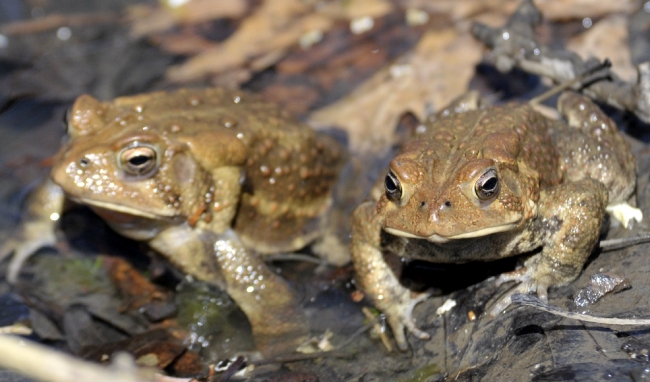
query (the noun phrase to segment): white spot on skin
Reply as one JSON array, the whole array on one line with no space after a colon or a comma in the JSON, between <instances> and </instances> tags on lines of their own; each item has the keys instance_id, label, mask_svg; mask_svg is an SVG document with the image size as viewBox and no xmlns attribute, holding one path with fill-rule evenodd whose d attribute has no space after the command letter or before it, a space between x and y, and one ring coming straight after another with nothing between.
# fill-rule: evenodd
<instances>
[{"instance_id":1,"label":"white spot on skin","mask_svg":"<svg viewBox=\"0 0 650 382\"><path fill-rule=\"evenodd\" d=\"M52 213L49 218L50 218L51 221L58 221L60 217L60 214L56 213Z\"/></svg>"},{"instance_id":2,"label":"white spot on skin","mask_svg":"<svg viewBox=\"0 0 650 382\"><path fill-rule=\"evenodd\" d=\"M505 31L504 31L502 35L502 38L505 40L509 40L510 37L509 32Z\"/></svg>"},{"instance_id":3,"label":"white spot on skin","mask_svg":"<svg viewBox=\"0 0 650 382\"><path fill-rule=\"evenodd\" d=\"M591 19L587 17L582 20L582 24L584 28L590 28L593 24Z\"/></svg>"}]
</instances>

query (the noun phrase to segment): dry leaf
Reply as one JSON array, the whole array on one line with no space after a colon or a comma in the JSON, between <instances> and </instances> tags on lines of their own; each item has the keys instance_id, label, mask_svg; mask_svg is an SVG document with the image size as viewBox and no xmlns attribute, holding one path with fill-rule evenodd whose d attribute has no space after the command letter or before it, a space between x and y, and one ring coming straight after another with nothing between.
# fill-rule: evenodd
<instances>
[{"instance_id":1,"label":"dry leaf","mask_svg":"<svg viewBox=\"0 0 650 382\"><path fill-rule=\"evenodd\" d=\"M631 61L631 55L628 42L628 30L627 17L623 15L611 15L594 24L592 27L583 33L572 38L568 43L566 49L577 53L584 59L595 57L602 59L609 58L612 62L612 70L625 81L635 83L637 76L636 70Z\"/></svg>"},{"instance_id":2,"label":"dry leaf","mask_svg":"<svg viewBox=\"0 0 650 382\"><path fill-rule=\"evenodd\" d=\"M371 17L376 18L384 16L393 10L393 4L387 0L355 0L344 3L342 8L343 16L349 19L354 19L362 17ZM333 3L338 9L343 2ZM336 10L337 13L341 11Z\"/></svg>"},{"instance_id":3,"label":"dry leaf","mask_svg":"<svg viewBox=\"0 0 650 382\"><path fill-rule=\"evenodd\" d=\"M556 21L586 18L584 17L597 18L613 13L630 13L634 11L639 7L639 2L632 0L602 1L601 0L538 0L534 3L541 11L545 20Z\"/></svg>"},{"instance_id":4,"label":"dry leaf","mask_svg":"<svg viewBox=\"0 0 650 382\"><path fill-rule=\"evenodd\" d=\"M424 35L416 47L414 52L404 57L398 62L383 69L359 87L351 94L331 105L316 111L310 116L310 123L315 126L340 126L348 131L351 148L356 151L365 152L377 152L382 150L393 141L393 133L400 117L405 111L411 111L421 120L425 117L427 104L439 109L456 97L467 91L469 81L473 75L475 66L481 58L483 49L468 33L459 34L452 28L442 30L430 31Z\"/></svg>"},{"instance_id":5,"label":"dry leaf","mask_svg":"<svg viewBox=\"0 0 650 382\"><path fill-rule=\"evenodd\" d=\"M179 24L193 24L221 18L231 18L236 19L244 15L248 7L248 2L245 0L192 0L179 7L154 8L139 6L133 6L130 10L130 19L133 21L131 27L131 34L135 37L147 36L168 30Z\"/></svg>"},{"instance_id":6,"label":"dry leaf","mask_svg":"<svg viewBox=\"0 0 650 382\"><path fill-rule=\"evenodd\" d=\"M170 68L167 74L170 81L183 82L204 78L255 62L256 66L251 71L262 70L283 58L288 48L298 44L301 37L311 32L327 33L337 20L348 19L360 15L379 17L391 12L393 8L392 4L385 0L357 0L350 2L333 2L322 6L318 4L301 0L287 0L281 1L267 0L262 3L253 14L245 18L236 32L225 41L189 59L184 64ZM264 60L257 60L262 56Z\"/></svg>"},{"instance_id":7,"label":"dry leaf","mask_svg":"<svg viewBox=\"0 0 650 382\"><path fill-rule=\"evenodd\" d=\"M629 13L637 9L639 5L635 0L610 1L592 0L536 0L535 5L542 13L545 19L551 21L578 19L586 17L601 17L611 13L616 13L620 12ZM436 1L424 0L404 0L403 4L408 7L418 8L432 12L441 12L450 14L454 20L465 20L486 13L498 12L509 16L521 2L521 0L440 0Z\"/></svg>"},{"instance_id":8,"label":"dry leaf","mask_svg":"<svg viewBox=\"0 0 650 382\"><path fill-rule=\"evenodd\" d=\"M170 68L167 74L170 80L178 82L191 81L222 72L242 65L257 57L285 49L297 43L301 35L311 30L328 30L334 21L327 16L315 12L312 6L301 0L271 1L263 2L254 14L243 20L240 26L232 36L222 43L187 60L184 64Z\"/></svg>"}]
</instances>

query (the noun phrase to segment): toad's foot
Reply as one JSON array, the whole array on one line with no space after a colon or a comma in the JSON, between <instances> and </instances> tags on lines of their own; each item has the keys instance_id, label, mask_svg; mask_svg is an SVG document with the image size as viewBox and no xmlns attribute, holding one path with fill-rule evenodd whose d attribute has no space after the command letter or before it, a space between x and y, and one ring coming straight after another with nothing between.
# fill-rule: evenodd
<instances>
[{"instance_id":1,"label":"toad's foot","mask_svg":"<svg viewBox=\"0 0 650 382\"><path fill-rule=\"evenodd\" d=\"M499 300L490 312L490 316L495 317L497 316L512 304L512 295L520 293L536 293L540 300L544 302L548 302L548 288L550 283L546 281L546 277L540 277L536 276L526 268L521 268L512 272L504 273L496 280L496 284L499 285L506 282L513 281L520 282L520 284L506 293L506 295Z\"/></svg>"},{"instance_id":2,"label":"toad's foot","mask_svg":"<svg viewBox=\"0 0 650 382\"><path fill-rule=\"evenodd\" d=\"M397 298L390 307L383 309L383 311L394 335L398 348L403 351L408 350L408 343L406 339L405 330L407 330L419 339L426 340L430 339L430 335L418 328L412 315L413 310L416 305L431 296L431 292L417 293L412 292L406 289L398 296L393 296Z\"/></svg>"},{"instance_id":3,"label":"toad's foot","mask_svg":"<svg viewBox=\"0 0 650 382\"><path fill-rule=\"evenodd\" d=\"M643 216L642 211L639 209L631 206L627 203L619 203L621 204L609 205L606 207L606 211L612 215L616 220L620 221L622 225L626 228L628 228L629 222L633 219L638 222L642 222Z\"/></svg>"}]
</instances>

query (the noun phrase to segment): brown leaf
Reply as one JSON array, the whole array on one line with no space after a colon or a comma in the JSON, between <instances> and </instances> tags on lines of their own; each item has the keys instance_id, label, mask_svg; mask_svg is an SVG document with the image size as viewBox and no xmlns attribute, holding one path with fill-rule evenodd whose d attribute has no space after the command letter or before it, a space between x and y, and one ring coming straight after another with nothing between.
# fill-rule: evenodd
<instances>
[{"instance_id":1,"label":"brown leaf","mask_svg":"<svg viewBox=\"0 0 650 382\"><path fill-rule=\"evenodd\" d=\"M474 73L474 67L481 57L482 47L467 33L460 34L453 28L447 29L430 31L424 35L416 47L414 52L404 57L396 63L384 68L346 97L331 105L318 110L311 115L310 122L318 127L337 126L347 129L352 150L364 152L376 152L385 149L393 140L394 130L401 116L408 111L412 112L421 120L425 117L427 104L438 108L442 107L456 97L467 91L468 83Z\"/></svg>"},{"instance_id":2,"label":"brown leaf","mask_svg":"<svg viewBox=\"0 0 650 382\"><path fill-rule=\"evenodd\" d=\"M195 376L202 373L205 369L202 363L199 355L193 351L187 350L182 354L168 367L173 374L178 377L184 377Z\"/></svg>"},{"instance_id":3,"label":"brown leaf","mask_svg":"<svg viewBox=\"0 0 650 382\"><path fill-rule=\"evenodd\" d=\"M273 1L267 0L258 7L253 14L244 19L237 30L226 40L192 57L182 64L169 69L167 76L171 81L186 82L216 75L237 68L250 66L251 70L255 72L263 70L281 60L292 46L298 45L301 38L310 32L327 33L338 20L350 20L364 16L376 18L389 14L394 8L393 4L386 0L360 0L352 2L331 2L323 4L298 0Z\"/></svg>"},{"instance_id":4,"label":"brown leaf","mask_svg":"<svg viewBox=\"0 0 650 382\"><path fill-rule=\"evenodd\" d=\"M150 302L156 299L161 299L165 297L165 294L161 288L155 285L143 276L125 260L117 257L104 256L102 259L103 266L107 269L109 276L121 294L128 303L128 309L137 309Z\"/></svg>"},{"instance_id":5,"label":"brown leaf","mask_svg":"<svg viewBox=\"0 0 650 382\"><path fill-rule=\"evenodd\" d=\"M332 18L323 14L315 13L312 6L301 0L287 0L285 1L266 1L258 8L254 14L245 19L235 33L224 42L189 59L183 64L170 68L167 74L170 80L178 82L184 82L198 79L243 65L252 59L272 52L281 51L297 43L300 36L311 30L327 31L332 25Z\"/></svg>"},{"instance_id":6,"label":"brown leaf","mask_svg":"<svg viewBox=\"0 0 650 382\"><path fill-rule=\"evenodd\" d=\"M129 9L132 22L131 29L132 36L137 37L148 36L168 30L179 24L193 24L221 18L238 18L244 15L248 8L247 0L192 0L179 7L154 8L139 6L134 6Z\"/></svg>"},{"instance_id":7,"label":"brown leaf","mask_svg":"<svg viewBox=\"0 0 650 382\"><path fill-rule=\"evenodd\" d=\"M628 29L627 16L613 14L599 21L587 30L571 39L568 43L566 49L574 52L578 54L584 59L595 57L602 59L609 58L612 62L612 70L624 80L628 82L635 82L637 77L636 70L631 61L631 55L628 42Z\"/></svg>"},{"instance_id":8,"label":"brown leaf","mask_svg":"<svg viewBox=\"0 0 650 382\"><path fill-rule=\"evenodd\" d=\"M611 1L589 0L536 0L535 4L543 13L545 20L555 21L577 19L588 17L596 18L612 13L622 12L627 13L634 11L639 6L635 0ZM406 6L426 10L430 12L441 12L450 14L456 20L466 20L482 14L498 12L509 16L521 2L521 0L441 0L434 1L426 0L407 0L403 2Z\"/></svg>"},{"instance_id":9,"label":"brown leaf","mask_svg":"<svg viewBox=\"0 0 650 382\"><path fill-rule=\"evenodd\" d=\"M187 350L185 346L177 339L171 335L165 330L161 329L157 329L136 335L125 340L103 344L88 350L82 357L90 360L106 362L111 360L105 356L109 356L118 351L124 351L133 355L136 359L137 364L143 366L152 366L162 369L166 367Z\"/></svg>"}]
</instances>

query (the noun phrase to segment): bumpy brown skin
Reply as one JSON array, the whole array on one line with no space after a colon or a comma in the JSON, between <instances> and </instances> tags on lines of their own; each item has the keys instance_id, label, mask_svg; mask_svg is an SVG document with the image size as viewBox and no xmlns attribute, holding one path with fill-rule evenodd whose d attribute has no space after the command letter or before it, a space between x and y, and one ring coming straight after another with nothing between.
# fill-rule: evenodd
<instances>
[{"instance_id":1,"label":"bumpy brown skin","mask_svg":"<svg viewBox=\"0 0 650 382\"><path fill-rule=\"evenodd\" d=\"M529 252L540 247L542 251L526 260L523 270L503 275L499 281L520 280L520 285L497 304L492 313L499 313L508 306L512 293L535 292L545 300L548 287L562 285L575 279L597 242L608 200L619 202L632 200L635 181L635 162L628 146L612 121L587 98L573 93L564 93L557 105L569 123L547 119L526 104L483 108L461 101L442 112L415 135L391 162L390 170L400 187L397 196L384 193L377 202L365 202L353 213L351 253L360 287L377 307L386 314L400 349L407 348L404 328L423 340L429 336L417 328L411 314L414 305L427 296L413 294L402 286L383 260L382 252L388 251L407 258L444 263L460 263L477 260L492 260ZM477 183L494 176L499 186L495 193L480 198Z\"/></svg>"},{"instance_id":2,"label":"bumpy brown skin","mask_svg":"<svg viewBox=\"0 0 650 382\"><path fill-rule=\"evenodd\" d=\"M246 314L253 328L254 334L263 351L275 351L273 339L283 334L291 334L295 339L286 351L308 333L307 323L293 293L285 282L267 267L257 254L296 250L305 246L319 236L330 204L331 190L344 160L342 148L333 140L317 134L276 107L251 94L220 89L204 89L154 93L118 98L110 102L100 102L87 95L78 98L69 114L69 140L56 156L51 174L53 182L42 188L58 195L89 206L101 216L119 233L131 238L147 242L187 274L224 287ZM41 221L46 221L52 212L51 207L42 213Z\"/></svg>"}]
</instances>

